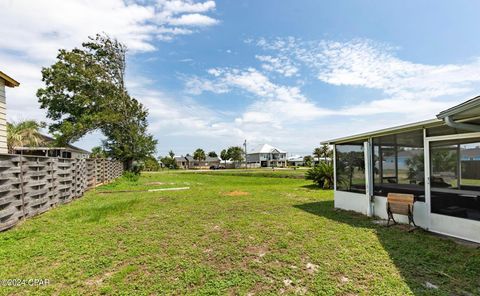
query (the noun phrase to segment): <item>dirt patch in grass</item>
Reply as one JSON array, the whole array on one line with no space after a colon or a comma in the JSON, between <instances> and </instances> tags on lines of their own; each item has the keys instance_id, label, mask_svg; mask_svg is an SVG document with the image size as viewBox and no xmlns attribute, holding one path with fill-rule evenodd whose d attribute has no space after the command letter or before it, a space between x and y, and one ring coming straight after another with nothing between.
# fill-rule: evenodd
<instances>
[{"instance_id":1,"label":"dirt patch in grass","mask_svg":"<svg viewBox=\"0 0 480 296\"><path fill-rule=\"evenodd\" d=\"M229 192L223 194L226 196L245 196L250 194L251 193L247 192L235 190L236 191L233 191Z\"/></svg>"},{"instance_id":2,"label":"dirt patch in grass","mask_svg":"<svg viewBox=\"0 0 480 296\"><path fill-rule=\"evenodd\" d=\"M112 277L115 273L114 271L109 271L111 272L107 272L99 276L92 278L86 280L85 283L88 286L102 285L105 280Z\"/></svg>"},{"instance_id":3,"label":"dirt patch in grass","mask_svg":"<svg viewBox=\"0 0 480 296\"><path fill-rule=\"evenodd\" d=\"M143 185L150 186L154 186L169 185L173 185L176 183L170 182L163 182L156 181L152 182L148 182Z\"/></svg>"},{"instance_id":4,"label":"dirt patch in grass","mask_svg":"<svg viewBox=\"0 0 480 296\"><path fill-rule=\"evenodd\" d=\"M159 182L149 182L144 184L148 186L155 185L164 185L169 183Z\"/></svg>"},{"instance_id":5,"label":"dirt patch in grass","mask_svg":"<svg viewBox=\"0 0 480 296\"><path fill-rule=\"evenodd\" d=\"M265 256L269 250L268 247L264 246L250 246L246 248L245 251L247 254L256 256L260 257L260 258Z\"/></svg>"}]
</instances>

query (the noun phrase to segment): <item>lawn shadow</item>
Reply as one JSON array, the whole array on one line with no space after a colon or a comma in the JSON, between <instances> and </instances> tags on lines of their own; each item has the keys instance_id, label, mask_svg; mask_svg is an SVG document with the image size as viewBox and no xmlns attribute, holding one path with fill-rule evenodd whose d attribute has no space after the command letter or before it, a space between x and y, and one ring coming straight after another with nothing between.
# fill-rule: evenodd
<instances>
[{"instance_id":1,"label":"lawn shadow","mask_svg":"<svg viewBox=\"0 0 480 296\"><path fill-rule=\"evenodd\" d=\"M323 190L322 188L315 184L307 184L309 185L304 185L300 186L300 187L311 190Z\"/></svg>"},{"instance_id":2,"label":"lawn shadow","mask_svg":"<svg viewBox=\"0 0 480 296\"><path fill-rule=\"evenodd\" d=\"M374 219L355 212L335 209L333 200L294 205L294 207L309 213L335 221L347 224L353 227L374 230L380 242L412 292L416 295L478 295L480 291L480 259L480 250L466 247L458 244L449 239L442 238L420 229L413 232L408 232L406 227L398 226L388 228L374 223ZM439 287L438 289L426 287L426 281Z\"/></svg>"}]
</instances>

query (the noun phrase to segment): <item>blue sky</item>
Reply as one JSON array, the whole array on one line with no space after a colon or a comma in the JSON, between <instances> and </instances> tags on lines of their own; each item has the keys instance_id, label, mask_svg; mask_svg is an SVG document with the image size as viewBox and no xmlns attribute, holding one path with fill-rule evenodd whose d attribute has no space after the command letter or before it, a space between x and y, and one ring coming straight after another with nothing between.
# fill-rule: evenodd
<instances>
[{"instance_id":1,"label":"blue sky","mask_svg":"<svg viewBox=\"0 0 480 296\"><path fill-rule=\"evenodd\" d=\"M8 90L8 119L15 120L34 118L44 120L44 111L39 111L34 92L41 86L40 68L54 62L57 49L77 46L90 35L105 31L129 46L127 79L130 92L150 109L150 130L159 141L158 154L163 155L172 148L176 154L187 154L199 147L217 151L232 145L239 145L246 139L251 147L264 143L275 145L294 154L309 154L321 140L434 117L437 112L478 94L480 83L480 46L477 16L480 6L478 1L272 1L198 1L180 0L136 1L62 1L45 3L21 1L0 1L0 34L4 37L0 47L0 69L22 82L21 88ZM76 144L86 149L99 144L102 136L93 132Z\"/></svg>"}]
</instances>

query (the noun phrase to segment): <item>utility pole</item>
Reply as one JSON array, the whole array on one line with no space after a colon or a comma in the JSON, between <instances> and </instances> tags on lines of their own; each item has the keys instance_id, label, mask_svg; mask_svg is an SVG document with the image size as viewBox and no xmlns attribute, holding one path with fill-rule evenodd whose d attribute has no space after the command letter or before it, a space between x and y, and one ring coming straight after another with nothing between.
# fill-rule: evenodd
<instances>
[{"instance_id":1,"label":"utility pole","mask_svg":"<svg viewBox=\"0 0 480 296\"><path fill-rule=\"evenodd\" d=\"M247 169L247 163L248 165L247 158L247 141L246 138L244 142L243 146L244 144L245 159L245 169Z\"/></svg>"}]
</instances>

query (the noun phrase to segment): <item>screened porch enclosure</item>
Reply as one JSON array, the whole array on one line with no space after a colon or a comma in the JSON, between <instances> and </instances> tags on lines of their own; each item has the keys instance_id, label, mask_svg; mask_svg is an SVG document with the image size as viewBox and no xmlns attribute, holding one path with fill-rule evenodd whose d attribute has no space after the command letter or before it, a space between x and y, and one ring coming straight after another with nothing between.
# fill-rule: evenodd
<instances>
[{"instance_id":1,"label":"screened porch enclosure","mask_svg":"<svg viewBox=\"0 0 480 296\"><path fill-rule=\"evenodd\" d=\"M462 139L432 142L430 143L431 191L431 212L433 213L480 221L480 138L474 139Z\"/></svg>"},{"instance_id":2,"label":"screened porch enclosure","mask_svg":"<svg viewBox=\"0 0 480 296\"><path fill-rule=\"evenodd\" d=\"M380 196L386 196L390 193L409 193L414 194L416 201L425 202L424 144L423 129L410 132L388 135L380 137L375 137L362 141L344 143L335 145L337 190L360 193L366 193L367 188L372 184L371 195ZM366 175L366 171L371 166L372 173ZM372 151L365 151L365 146ZM368 154L371 159L367 161Z\"/></svg>"},{"instance_id":3,"label":"screened porch enclosure","mask_svg":"<svg viewBox=\"0 0 480 296\"><path fill-rule=\"evenodd\" d=\"M376 137L372 139L373 155L373 194L379 196L386 196L390 193L406 193L413 194L416 201L425 202L424 146L423 133L423 129L411 132L389 135L381 137Z\"/></svg>"},{"instance_id":4,"label":"screened porch enclosure","mask_svg":"<svg viewBox=\"0 0 480 296\"><path fill-rule=\"evenodd\" d=\"M426 201L426 190L430 190L430 209L432 213L480 221L480 137L440 141L430 141L428 149L429 161L430 186L426 186L425 179L425 158L423 129L414 131L370 138L366 141L358 141L339 144L335 144L336 190L357 193L366 194L368 187L372 184L370 196L386 197L390 193L402 193L413 194L416 202L422 203ZM365 153L365 147L370 147L370 153ZM370 164L365 155L371 155ZM365 172L371 166L371 175Z\"/></svg>"},{"instance_id":5,"label":"screened porch enclosure","mask_svg":"<svg viewBox=\"0 0 480 296\"><path fill-rule=\"evenodd\" d=\"M330 140L322 143L334 145L335 199L335 207L387 219L387 196L391 193L410 194L414 195L413 216L416 224L427 230L473 241L480 243L480 96L478 96L439 113L432 119ZM403 223L409 223L404 215L394 215L396 219Z\"/></svg>"}]
</instances>

